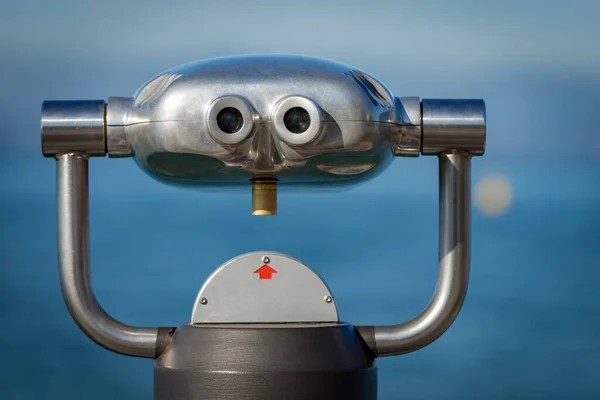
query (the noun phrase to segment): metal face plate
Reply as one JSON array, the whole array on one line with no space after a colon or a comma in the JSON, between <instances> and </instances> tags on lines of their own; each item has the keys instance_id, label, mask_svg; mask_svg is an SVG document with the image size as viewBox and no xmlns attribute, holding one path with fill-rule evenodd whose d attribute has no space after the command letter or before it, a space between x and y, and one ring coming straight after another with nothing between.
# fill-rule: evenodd
<instances>
[{"instance_id":1,"label":"metal face plate","mask_svg":"<svg viewBox=\"0 0 600 400\"><path fill-rule=\"evenodd\" d=\"M141 168L152 176L166 183L189 186L220 185L246 185L252 177L276 177L281 185L346 184L367 180L386 167L391 159L392 146L406 121L402 120L391 92L373 77L350 66L331 61L307 57L277 55L223 57L191 63L167 71L147 82L134 96L124 122L126 135L134 156ZM244 122L242 130L234 134L221 133L216 127L216 116L223 106L219 101L234 98L243 99L243 103L227 105L241 112ZM304 108L310 115L310 125L304 133L292 133L283 122L283 116L290 107Z\"/></svg>"},{"instance_id":2,"label":"metal face plate","mask_svg":"<svg viewBox=\"0 0 600 400\"><path fill-rule=\"evenodd\" d=\"M256 252L242 255L229 261L217 269L207 280L198 295L192 314L192 324L213 323L250 323L339 322L338 310L334 298L326 284L316 272L298 260L283 254L270 252Z\"/></svg>"}]
</instances>

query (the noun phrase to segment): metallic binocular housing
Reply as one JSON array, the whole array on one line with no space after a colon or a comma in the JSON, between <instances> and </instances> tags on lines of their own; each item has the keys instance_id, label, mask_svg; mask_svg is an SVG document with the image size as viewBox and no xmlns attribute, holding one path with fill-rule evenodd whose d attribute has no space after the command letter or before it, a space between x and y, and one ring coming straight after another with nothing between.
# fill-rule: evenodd
<instances>
[{"instance_id":1,"label":"metallic binocular housing","mask_svg":"<svg viewBox=\"0 0 600 400\"><path fill-rule=\"evenodd\" d=\"M90 156L134 157L141 168L153 177L167 183L197 186L247 184L250 179L276 179L279 185L337 185L363 181L383 170L394 156L412 156L438 154L449 151L465 151L474 155L482 155L485 148L485 106L482 100L420 100L416 97L396 97L377 79L355 68L327 60L295 56L248 56L221 58L187 64L167 71L151 79L131 98L113 97L107 101L45 102L42 111L42 150L47 157L78 150Z\"/></svg>"}]
</instances>

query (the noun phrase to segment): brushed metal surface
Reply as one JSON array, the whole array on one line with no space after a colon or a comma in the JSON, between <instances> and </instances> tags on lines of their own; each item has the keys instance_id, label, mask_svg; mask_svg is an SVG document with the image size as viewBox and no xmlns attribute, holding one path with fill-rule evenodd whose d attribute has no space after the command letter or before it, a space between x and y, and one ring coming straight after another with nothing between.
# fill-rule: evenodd
<instances>
[{"instance_id":1,"label":"brushed metal surface","mask_svg":"<svg viewBox=\"0 0 600 400\"><path fill-rule=\"evenodd\" d=\"M320 276L309 267L298 260L284 254L272 252L254 252L239 256L225 263L211 274L199 292L192 313L191 322L195 324L212 323L274 323L339 322L339 317L336 302L330 290ZM267 279L262 279L257 271L264 266L268 270ZM269 263L264 262L265 256Z\"/></svg>"}]
</instances>

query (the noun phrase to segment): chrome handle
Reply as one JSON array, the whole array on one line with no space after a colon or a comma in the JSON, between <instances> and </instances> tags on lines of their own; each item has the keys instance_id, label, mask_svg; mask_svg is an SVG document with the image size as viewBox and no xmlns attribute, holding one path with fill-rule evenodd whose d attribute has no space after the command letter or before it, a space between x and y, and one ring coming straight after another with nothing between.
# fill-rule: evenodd
<instances>
[{"instance_id":1,"label":"chrome handle","mask_svg":"<svg viewBox=\"0 0 600 400\"><path fill-rule=\"evenodd\" d=\"M425 347L441 336L452 324L460 311L466 295L468 285L470 265L471 226L471 155L483 155L485 149L486 129L485 104L480 100L422 100L422 154L437 154L439 158L439 259L437 285L433 296L429 303L419 315L408 321L397 325L375 326L365 326L357 328L377 356L388 356L408 353Z\"/></svg>"},{"instance_id":2,"label":"chrome handle","mask_svg":"<svg viewBox=\"0 0 600 400\"><path fill-rule=\"evenodd\" d=\"M104 155L104 107L98 102L87 102L69 103L57 102L44 105L45 109L42 125L42 142L44 154L55 156L57 160L57 200L58 232L58 254L61 288L66 305L72 317L81 330L92 340L105 348L121 354L140 357L154 358L160 355L168 343L172 332L171 328L143 327L133 327L122 323L109 316L98 302L92 290L90 276L88 189L88 155L81 152L63 152L64 149L82 146L92 150L91 154ZM45 146L49 142L53 147Z\"/></svg>"}]
</instances>

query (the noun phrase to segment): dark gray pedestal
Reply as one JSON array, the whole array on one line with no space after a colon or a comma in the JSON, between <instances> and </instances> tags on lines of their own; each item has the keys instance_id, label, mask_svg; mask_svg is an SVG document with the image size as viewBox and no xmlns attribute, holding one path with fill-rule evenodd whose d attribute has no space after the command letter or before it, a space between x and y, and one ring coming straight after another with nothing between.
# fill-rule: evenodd
<instances>
[{"instance_id":1,"label":"dark gray pedestal","mask_svg":"<svg viewBox=\"0 0 600 400\"><path fill-rule=\"evenodd\" d=\"M377 396L377 370L373 355L354 327L348 324L214 325L187 325L178 327L171 343L155 364L155 400L191 400L270 399L303 400L312 399L375 400Z\"/></svg>"}]
</instances>

